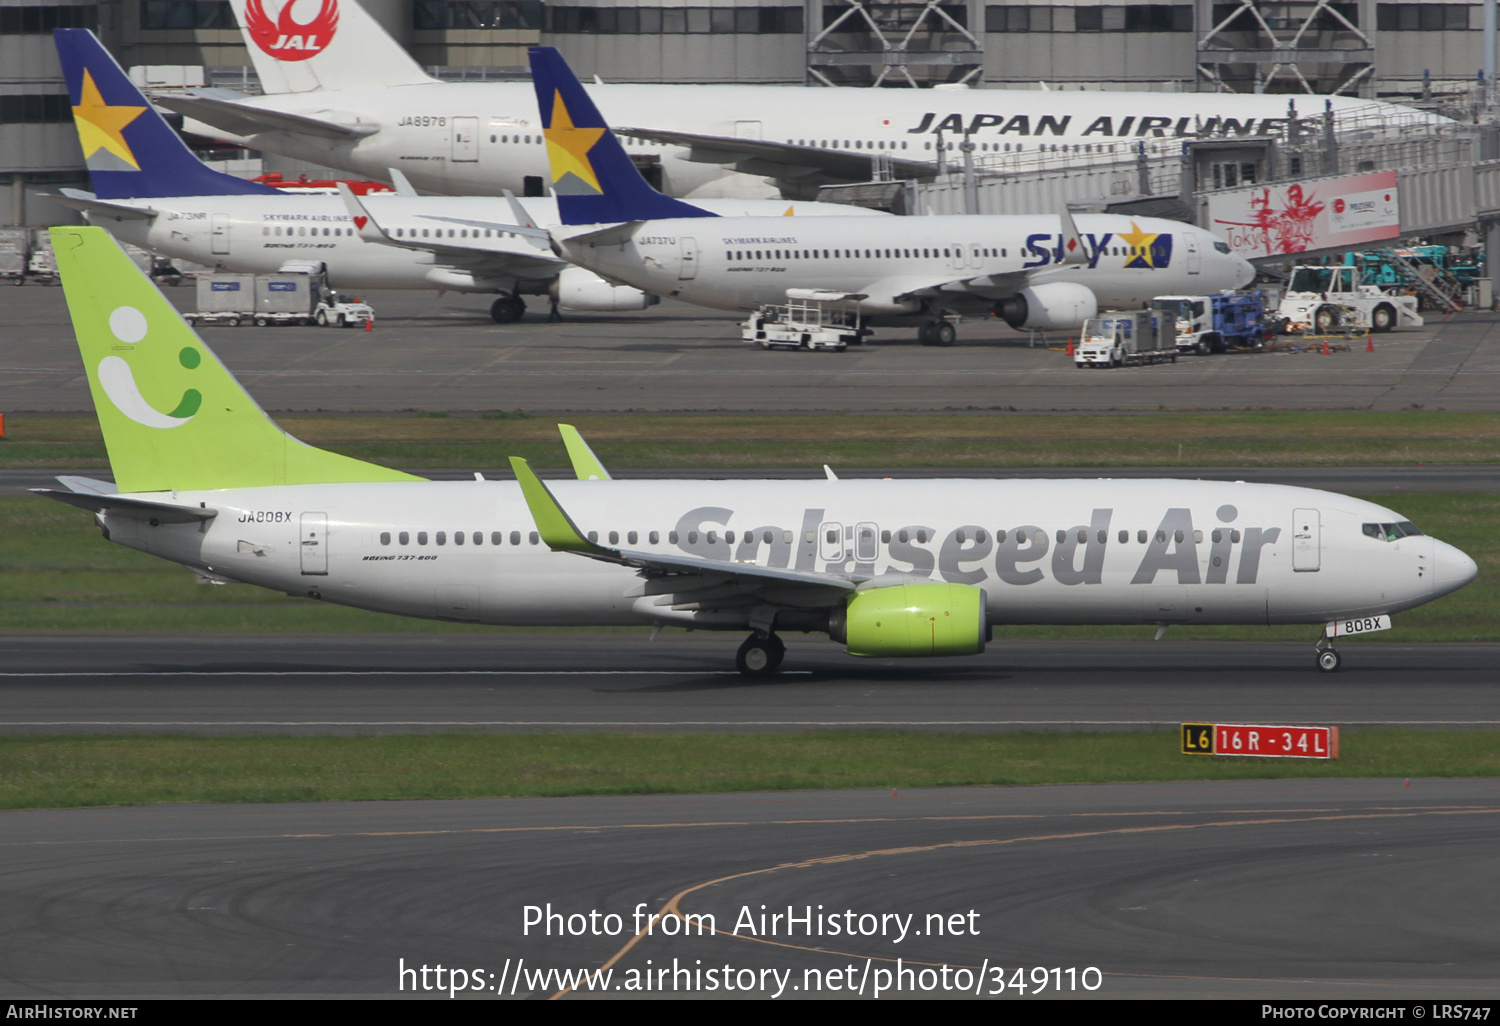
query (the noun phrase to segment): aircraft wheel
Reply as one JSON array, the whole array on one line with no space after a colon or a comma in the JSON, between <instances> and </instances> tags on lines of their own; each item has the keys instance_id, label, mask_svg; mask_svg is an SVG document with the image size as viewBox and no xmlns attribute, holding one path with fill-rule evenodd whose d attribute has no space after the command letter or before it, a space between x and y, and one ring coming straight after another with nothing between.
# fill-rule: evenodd
<instances>
[{"instance_id":1,"label":"aircraft wheel","mask_svg":"<svg viewBox=\"0 0 1500 1026\"><path fill-rule=\"evenodd\" d=\"M515 295L503 295L493 303L490 311L492 319L497 323L512 323L518 321L525 315L525 302Z\"/></svg>"},{"instance_id":2,"label":"aircraft wheel","mask_svg":"<svg viewBox=\"0 0 1500 1026\"><path fill-rule=\"evenodd\" d=\"M942 321L935 325L932 332L933 344L942 347L950 347L956 344L957 335L955 327L950 322Z\"/></svg>"},{"instance_id":3,"label":"aircraft wheel","mask_svg":"<svg viewBox=\"0 0 1500 1026\"><path fill-rule=\"evenodd\" d=\"M1396 319L1396 311L1388 304L1381 304L1374 309L1371 314L1371 327L1373 332L1382 333L1389 332L1394 326Z\"/></svg>"},{"instance_id":4,"label":"aircraft wheel","mask_svg":"<svg viewBox=\"0 0 1500 1026\"><path fill-rule=\"evenodd\" d=\"M1339 670L1341 662L1341 656L1335 649L1327 648L1318 652L1316 659L1319 670L1326 673L1332 673Z\"/></svg>"},{"instance_id":5,"label":"aircraft wheel","mask_svg":"<svg viewBox=\"0 0 1500 1026\"><path fill-rule=\"evenodd\" d=\"M918 340L921 345L928 346L933 345L933 324L929 322L921 325L918 330Z\"/></svg>"},{"instance_id":6,"label":"aircraft wheel","mask_svg":"<svg viewBox=\"0 0 1500 1026\"><path fill-rule=\"evenodd\" d=\"M750 678L762 678L772 676L779 667L785 653L784 644L774 634L762 637L758 634L753 634L741 644L736 657L736 666L740 673Z\"/></svg>"}]
</instances>

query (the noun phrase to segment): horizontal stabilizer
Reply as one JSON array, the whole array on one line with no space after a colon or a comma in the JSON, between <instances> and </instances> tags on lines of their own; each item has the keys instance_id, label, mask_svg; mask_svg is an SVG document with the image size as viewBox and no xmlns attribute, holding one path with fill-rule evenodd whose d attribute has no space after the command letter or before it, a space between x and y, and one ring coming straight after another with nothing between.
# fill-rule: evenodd
<instances>
[{"instance_id":1,"label":"horizontal stabilizer","mask_svg":"<svg viewBox=\"0 0 1500 1026\"><path fill-rule=\"evenodd\" d=\"M158 523L188 523L213 519L218 514L218 510L128 498L117 495L102 495L86 492L33 488L32 493L93 512L125 517Z\"/></svg>"},{"instance_id":2,"label":"horizontal stabilizer","mask_svg":"<svg viewBox=\"0 0 1500 1026\"><path fill-rule=\"evenodd\" d=\"M190 94L158 94L156 102L167 108L238 136L247 137L266 132L284 132L335 140L359 139L376 133L380 126L373 124L346 124L319 118L262 108L196 93Z\"/></svg>"},{"instance_id":3,"label":"horizontal stabilizer","mask_svg":"<svg viewBox=\"0 0 1500 1026\"><path fill-rule=\"evenodd\" d=\"M159 211L148 206L113 202L98 199L94 194L70 188L62 188L54 197L60 204L85 212L97 213L118 220L149 220L159 216Z\"/></svg>"}]
</instances>

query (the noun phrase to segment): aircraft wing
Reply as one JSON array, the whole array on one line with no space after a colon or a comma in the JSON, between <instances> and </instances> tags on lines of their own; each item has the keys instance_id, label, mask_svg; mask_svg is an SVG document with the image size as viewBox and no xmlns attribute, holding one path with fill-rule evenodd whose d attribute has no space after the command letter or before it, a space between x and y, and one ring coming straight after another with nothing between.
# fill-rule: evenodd
<instances>
[{"instance_id":1,"label":"aircraft wing","mask_svg":"<svg viewBox=\"0 0 1500 1026\"><path fill-rule=\"evenodd\" d=\"M61 204L86 212L95 212L119 220L149 220L158 216L160 212L150 207L98 199L93 193L63 187L54 197Z\"/></svg>"},{"instance_id":2,"label":"aircraft wing","mask_svg":"<svg viewBox=\"0 0 1500 1026\"><path fill-rule=\"evenodd\" d=\"M727 579L739 594L774 591L780 604L814 607L834 604L868 578L836 576L810 571L769 567L751 563L707 559L690 555L637 551L604 546L587 539L522 457L509 458L543 541L554 551L564 551L636 569L645 577L689 576Z\"/></svg>"},{"instance_id":3,"label":"aircraft wing","mask_svg":"<svg viewBox=\"0 0 1500 1026\"><path fill-rule=\"evenodd\" d=\"M861 154L764 140L638 128L614 128L615 134L689 147L688 161L731 166L737 171L805 184L815 182L824 184L866 182L872 178L872 160L877 153ZM897 179L930 179L936 177L937 169L934 163L889 156L891 171Z\"/></svg>"},{"instance_id":4,"label":"aircraft wing","mask_svg":"<svg viewBox=\"0 0 1500 1026\"><path fill-rule=\"evenodd\" d=\"M525 277L551 277L565 263L550 253L523 254L507 247L504 233L490 238L417 238L395 237L375 219L364 204L344 182L338 182L337 189L362 240L373 244L431 252L437 262L482 274L486 272ZM530 235L541 230L522 226L429 216L422 216L423 220L467 225L525 237L535 245Z\"/></svg>"},{"instance_id":5,"label":"aircraft wing","mask_svg":"<svg viewBox=\"0 0 1500 1026\"><path fill-rule=\"evenodd\" d=\"M273 131L283 131L336 140L356 139L375 134L381 127L377 124L345 124L327 119L262 108L202 92L157 94L151 98L154 103L237 136L246 137Z\"/></svg>"}]
</instances>

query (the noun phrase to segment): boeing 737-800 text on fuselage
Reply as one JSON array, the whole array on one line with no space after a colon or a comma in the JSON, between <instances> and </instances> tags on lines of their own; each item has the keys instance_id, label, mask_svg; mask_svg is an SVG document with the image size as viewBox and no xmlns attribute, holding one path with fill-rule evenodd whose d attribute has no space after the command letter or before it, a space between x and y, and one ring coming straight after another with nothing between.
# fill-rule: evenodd
<instances>
[{"instance_id":1,"label":"boeing 737-800 text on fuselage","mask_svg":"<svg viewBox=\"0 0 1500 1026\"><path fill-rule=\"evenodd\" d=\"M94 512L107 539L187 566L212 581L248 583L312 599L411 616L493 624L650 625L747 632L738 666L752 676L775 672L784 651L778 631L825 632L856 656L941 656L982 652L994 629L1009 624L1318 624L1329 634L1390 627L1390 616L1457 590L1475 577L1476 565L1462 551L1425 535L1397 512L1360 499L1311 489L1235 482L1162 480L613 481L575 433L568 440L579 480L543 484L523 460L512 459L517 481L434 482L308 446L276 428L164 298L101 228L53 228L54 249L115 482L69 477L41 494ZM1338 669L1339 654L1323 639L1317 657L1323 670Z\"/></svg>"}]
</instances>

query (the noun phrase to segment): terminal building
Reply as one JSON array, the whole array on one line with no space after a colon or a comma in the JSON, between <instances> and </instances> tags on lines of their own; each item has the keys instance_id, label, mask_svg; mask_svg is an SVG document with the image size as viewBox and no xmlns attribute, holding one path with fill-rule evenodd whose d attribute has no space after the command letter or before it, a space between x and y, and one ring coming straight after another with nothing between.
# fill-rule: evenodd
<instances>
[{"instance_id":1,"label":"terminal building","mask_svg":"<svg viewBox=\"0 0 1500 1026\"><path fill-rule=\"evenodd\" d=\"M1328 92L1420 102L1472 96L1482 57L1481 4L1310 0L1200 0L1172 3L998 3L981 0L916 0L904 3L828 0L363 0L364 6L424 65L442 78L477 79L525 75L527 46L556 45L580 74L607 80L916 87L955 86L1015 88ZM26 226L74 219L37 194L85 181L68 99L50 36L55 27L92 27L122 64L164 84L209 84L255 92L255 74L226 0L0 0L0 223ZM295 0L311 13L322 0Z\"/></svg>"}]
</instances>

